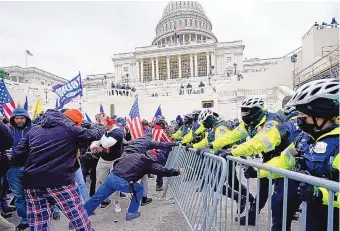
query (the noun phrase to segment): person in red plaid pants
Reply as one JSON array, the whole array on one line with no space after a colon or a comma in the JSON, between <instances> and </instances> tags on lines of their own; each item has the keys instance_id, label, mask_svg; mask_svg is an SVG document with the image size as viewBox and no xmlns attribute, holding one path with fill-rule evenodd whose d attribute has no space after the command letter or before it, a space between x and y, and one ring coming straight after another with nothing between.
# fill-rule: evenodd
<instances>
[{"instance_id":1,"label":"person in red plaid pants","mask_svg":"<svg viewBox=\"0 0 340 231\"><path fill-rule=\"evenodd\" d=\"M31 231L49 231L50 222L52 216L53 206L57 205L63 213L69 220L76 231L93 231L87 214L82 204L79 188L75 180L75 172L80 166L76 156L79 151L79 144L89 143L100 139L104 133L104 125L94 125L88 128L84 128L80 126L82 122L82 113L75 109L70 109L62 113L56 110L49 110L44 114L40 125L34 126L30 131L15 149L15 153L12 157L11 162L12 166L24 166L23 179L23 187L25 190L25 196L27 204L27 219ZM103 120L107 116L103 115Z\"/></svg>"}]
</instances>

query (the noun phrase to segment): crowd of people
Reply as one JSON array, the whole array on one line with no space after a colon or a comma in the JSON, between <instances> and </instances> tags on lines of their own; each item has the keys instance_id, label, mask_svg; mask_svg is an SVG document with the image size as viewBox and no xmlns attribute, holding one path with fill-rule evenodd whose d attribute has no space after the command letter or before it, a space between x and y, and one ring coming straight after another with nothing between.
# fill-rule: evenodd
<instances>
[{"instance_id":1,"label":"crowd of people","mask_svg":"<svg viewBox=\"0 0 340 231\"><path fill-rule=\"evenodd\" d=\"M7 124L0 122L1 147L0 169L1 185L1 206L0 229L10 228L11 224L5 220L15 211L21 219L20 223L15 227L16 231L29 229L33 231L49 230L50 219L59 220L61 212L70 220L69 229L80 231L94 230L89 219L98 207L104 208L113 202L116 213L121 212L120 198L125 197L127 193L133 195L125 217L126 222L141 217L139 206L146 206L153 201L148 195L148 180L156 174L156 191L163 191L163 177L172 177L185 173L185 169L167 169L165 165L173 147L180 145L196 150L196 155L203 155L206 151L223 157L232 156L245 158L261 154L264 164L335 181L339 181L340 158L339 153L339 79L323 79L310 82L300 87L293 96L285 98L281 110L273 113L264 108L264 99L255 97L246 99L241 106L242 120L225 120L209 109L195 110L182 116L178 115L175 123L168 124L164 116L159 116L151 123L143 119L144 136L133 140L127 123L124 117L108 116L103 113L97 114L95 123L90 123L83 119L81 112L75 109L48 110L32 122L26 110L19 108L15 109ZM248 192L250 205L248 216L240 216L240 225L255 225L256 217L256 200L259 204L259 212L263 209L268 199L272 199L272 230L282 230L282 213L287 212L287 230L289 230L302 201L308 201L306 231L327 230L327 206L329 197L327 189L291 180L288 181L287 210L283 212L284 188L284 179L279 175L260 170L260 187L258 195L253 196L239 180L230 160L228 168L229 173L222 191L223 195L232 198L241 205L238 213L242 215L247 205L246 200ZM339 230L339 209L340 199L337 192L334 201L334 230ZM258 171L250 166L243 170L246 179L258 177ZM273 176L274 190L273 195L268 195L269 175ZM8 205L7 198L9 187L13 195L15 207ZM86 182L89 177L89 190Z\"/></svg>"}]
</instances>

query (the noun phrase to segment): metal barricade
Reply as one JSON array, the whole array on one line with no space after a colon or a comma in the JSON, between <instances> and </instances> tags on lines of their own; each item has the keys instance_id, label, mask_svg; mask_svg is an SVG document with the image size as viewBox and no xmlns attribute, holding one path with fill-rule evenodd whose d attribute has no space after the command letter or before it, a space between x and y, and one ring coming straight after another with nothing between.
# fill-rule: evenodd
<instances>
[{"instance_id":1,"label":"metal barricade","mask_svg":"<svg viewBox=\"0 0 340 231\"><path fill-rule=\"evenodd\" d=\"M237 158L238 157L228 156L224 159L207 152L202 156L197 156L196 151L192 149L188 150L183 147L176 147L169 156L166 166L170 168L185 168L185 174L180 177L172 178L168 178L165 186L164 197L169 189L188 224L190 229L195 231L202 230L206 231L215 230L272 230L272 212L276 214L276 220L278 217L277 212L279 212L279 228L276 230L306 230L307 212L308 206L312 206L310 203L293 200L291 194L294 188L293 194L297 197L295 185L304 182L316 186L322 187L327 189L329 193L329 197L327 223L327 231L338 230L333 227L334 215L334 195L340 191L340 183L295 172L269 166L253 160ZM248 215L250 206L250 193L260 195L260 192L268 195L261 203L263 208L260 208L260 198L257 196L252 207L256 206L255 213L255 222L254 226L241 226L240 221L241 214L237 212L242 210L243 202L246 201L243 215L247 225L249 219ZM244 170L250 166L256 168L258 177L254 179L245 179L244 174ZM277 186L278 182L282 186L280 190L282 190L280 205L278 206L277 201L272 197L277 197ZM260 169L268 171L270 175L266 178L259 178ZM296 222L294 216L299 209L299 205L301 209L300 219ZM267 179L266 187L262 183ZM292 181L294 187L290 188ZM274 206L271 199L274 199ZM292 215L292 206L294 207ZM273 190L273 183L275 186ZM262 185L261 191L260 184Z\"/></svg>"},{"instance_id":2,"label":"metal barricade","mask_svg":"<svg viewBox=\"0 0 340 231\"><path fill-rule=\"evenodd\" d=\"M196 151L192 149L187 150L183 147L176 147L170 154L166 166L170 168L184 168L184 173L182 176L167 179L163 197L165 197L168 190L170 191L180 209L183 214L186 221L189 226L190 230L197 231L210 230L214 221L213 221L221 195L221 190L225 180L226 166L226 161L222 158L209 153L205 153L201 156L196 155Z\"/></svg>"}]
</instances>

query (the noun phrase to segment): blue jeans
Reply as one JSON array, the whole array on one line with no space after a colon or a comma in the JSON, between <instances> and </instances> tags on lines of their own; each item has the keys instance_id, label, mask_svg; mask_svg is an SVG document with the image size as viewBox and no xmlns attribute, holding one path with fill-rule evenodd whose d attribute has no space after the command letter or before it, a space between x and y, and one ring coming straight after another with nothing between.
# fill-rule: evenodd
<instances>
[{"instance_id":1,"label":"blue jeans","mask_svg":"<svg viewBox=\"0 0 340 231\"><path fill-rule=\"evenodd\" d=\"M78 185L79 185L80 193L85 204L90 198L89 193L89 192L86 184L84 180L83 174L81 168L80 168L76 171L75 175L75 179Z\"/></svg>"},{"instance_id":2,"label":"blue jeans","mask_svg":"<svg viewBox=\"0 0 340 231\"><path fill-rule=\"evenodd\" d=\"M20 223L23 224L27 224L27 215L26 208L27 208L26 204L25 195L22 183L23 173L24 168L22 167L10 167L7 173L8 182L15 199L15 203L16 209L18 216L22 218Z\"/></svg>"},{"instance_id":3,"label":"blue jeans","mask_svg":"<svg viewBox=\"0 0 340 231\"><path fill-rule=\"evenodd\" d=\"M130 186L126 180L120 177L119 177L112 172L110 172L110 173L106 179L94 195L85 203L84 207L87 212L88 215L92 215L96 208L108 197L116 191L118 191L128 193L133 193L133 192ZM137 196L132 198L130 204L128 211L128 213L135 213L138 211L143 192L143 186L138 183L134 183L134 188Z\"/></svg>"}]
</instances>

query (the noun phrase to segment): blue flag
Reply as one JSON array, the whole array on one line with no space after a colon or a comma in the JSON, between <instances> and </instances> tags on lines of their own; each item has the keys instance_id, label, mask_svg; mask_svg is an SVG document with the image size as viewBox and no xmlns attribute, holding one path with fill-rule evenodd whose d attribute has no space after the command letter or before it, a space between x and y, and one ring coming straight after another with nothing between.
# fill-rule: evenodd
<instances>
[{"instance_id":1,"label":"blue flag","mask_svg":"<svg viewBox=\"0 0 340 231\"><path fill-rule=\"evenodd\" d=\"M67 103L78 96L82 96L83 95L82 90L82 84L80 72L78 75L66 83L64 84L58 84L52 87L53 91L59 96L59 108L63 108Z\"/></svg>"},{"instance_id":2,"label":"blue flag","mask_svg":"<svg viewBox=\"0 0 340 231\"><path fill-rule=\"evenodd\" d=\"M85 117L88 122L91 123L92 123L91 119L90 118L87 114L88 113L85 113Z\"/></svg>"},{"instance_id":3,"label":"blue flag","mask_svg":"<svg viewBox=\"0 0 340 231\"><path fill-rule=\"evenodd\" d=\"M102 104L100 102L100 113L104 113L104 110Z\"/></svg>"},{"instance_id":4,"label":"blue flag","mask_svg":"<svg viewBox=\"0 0 340 231\"><path fill-rule=\"evenodd\" d=\"M61 109L59 107L59 103L58 98L56 100L55 109L57 110Z\"/></svg>"},{"instance_id":5,"label":"blue flag","mask_svg":"<svg viewBox=\"0 0 340 231\"><path fill-rule=\"evenodd\" d=\"M24 103L24 108L27 112L28 110L28 99L26 95L25 105Z\"/></svg>"}]
</instances>

